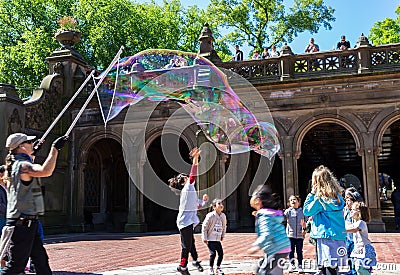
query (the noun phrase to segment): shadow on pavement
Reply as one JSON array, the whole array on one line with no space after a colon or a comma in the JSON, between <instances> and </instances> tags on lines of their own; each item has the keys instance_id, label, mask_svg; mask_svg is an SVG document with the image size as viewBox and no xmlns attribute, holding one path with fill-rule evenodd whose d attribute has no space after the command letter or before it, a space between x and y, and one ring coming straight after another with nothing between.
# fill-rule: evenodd
<instances>
[{"instance_id":1,"label":"shadow on pavement","mask_svg":"<svg viewBox=\"0 0 400 275\"><path fill-rule=\"evenodd\" d=\"M82 233L74 233L55 235L49 235L45 237L44 244L49 244L69 242L87 241L110 240L135 240L139 237L148 236L172 235L178 233L175 231L169 231L167 232L159 232L137 233L106 233L102 232Z\"/></svg>"},{"instance_id":2,"label":"shadow on pavement","mask_svg":"<svg viewBox=\"0 0 400 275\"><path fill-rule=\"evenodd\" d=\"M62 271L52 271L52 274L57 275L100 275L100 273L92 273L82 272L78 272Z\"/></svg>"}]
</instances>

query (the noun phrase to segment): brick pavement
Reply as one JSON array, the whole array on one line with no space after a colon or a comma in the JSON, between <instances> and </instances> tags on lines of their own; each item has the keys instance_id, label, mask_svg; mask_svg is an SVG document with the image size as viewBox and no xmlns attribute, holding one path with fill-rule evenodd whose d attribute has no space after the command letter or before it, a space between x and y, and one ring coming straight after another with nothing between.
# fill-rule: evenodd
<instances>
[{"instance_id":1,"label":"brick pavement","mask_svg":"<svg viewBox=\"0 0 400 275\"><path fill-rule=\"evenodd\" d=\"M102 274L106 275L121 274L179 274L174 271L179 261L180 249L180 240L178 234L161 234L156 235L146 234L130 234L126 233L114 234L91 234L73 234L48 236L45 241L45 246L49 255L51 268L56 275L89 274ZM255 239L255 233L228 233L223 243L224 251L224 259L223 264L226 274L248 274L257 258L246 253L247 249ZM390 268L396 270L376 271L372 274L400 274L400 233L370 233L370 238L378 253L378 262L391 264L380 268ZM196 241L200 259L203 261L205 267L208 261L208 251L206 246L201 243L200 235L196 233ZM314 259L314 247L308 243L306 238L303 251L305 259ZM208 273L190 272L194 275ZM148 266L152 265L153 270Z\"/></svg>"}]
</instances>

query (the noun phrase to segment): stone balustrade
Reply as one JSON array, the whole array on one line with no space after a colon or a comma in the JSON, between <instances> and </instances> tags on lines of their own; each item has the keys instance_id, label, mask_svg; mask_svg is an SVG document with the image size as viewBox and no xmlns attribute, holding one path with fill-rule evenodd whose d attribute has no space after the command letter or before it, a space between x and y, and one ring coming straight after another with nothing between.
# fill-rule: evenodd
<instances>
[{"instance_id":1,"label":"stone balustrade","mask_svg":"<svg viewBox=\"0 0 400 275\"><path fill-rule=\"evenodd\" d=\"M371 46L367 41L366 45L358 43L357 47L346 50L336 50L312 53L299 54L295 55L288 46L284 46L281 51L281 56L257 60L248 60L239 62L235 61L222 63L218 64L218 66L232 71L242 76L253 83L258 83L276 81L280 81L317 78L341 75L350 75L371 72L400 70L400 43L377 46Z\"/></svg>"}]
</instances>

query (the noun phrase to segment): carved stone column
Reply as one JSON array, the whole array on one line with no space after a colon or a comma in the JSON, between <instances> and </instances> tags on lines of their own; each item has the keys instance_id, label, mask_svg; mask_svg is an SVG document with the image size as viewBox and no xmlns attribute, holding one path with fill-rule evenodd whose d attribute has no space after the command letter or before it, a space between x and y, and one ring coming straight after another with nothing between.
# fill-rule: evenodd
<instances>
[{"instance_id":1,"label":"carved stone column","mask_svg":"<svg viewBox=\"0 0 400 275\"><path fill-rule=\"evenodd\" d=\"M291 195L299 193L298 181L297 160L300 156L299 151L298 153L294 152L292 144L294 137L292 136L282 136L283 144L283 151L278 155L282 161L283 187L284 192L284 196L283 201L287 201L287 198Z\"/></svg>"},{"instance_id":2,"label":"carved stone column","mask_svg":"<svg viewBox=\"0 0 400 275\"><path fill-rule=\"evenodd\" d=\"M236 189L231 195L227 197L226 202L226 211L228 223L228 228L233 231L239 228L240 227L239 218L238 195L239 189ZM231 169L235 171L238 170L238 166L239 162L237 157L235 155L231 155L229 159L229 170ZM224 176L226 176L225 181L228 183L234 183L238 182L237 173L228 173Z\"/></svg>"},{"instance_id":3,"label":"carved stone column","mask_svg":"<svg viewBox=\"0 0 400 275\"><path fill-rule=\"evenodd\" d=\"M125 232L147 232L147 226L145 222L144 213L144 209L143 205L144 201L143 199L143 195L138 189L135 184L130 177L129 182L129 202L128 217L127 222L125 226ZM144 168L146 161L145 159L141 159L136 162L137 167L136 168L137 173L135 176L135 180L139 182L139 186L143 186L144 182Z\"/></svg>"},{"instance_id":4,"label":"carved stone column","mask_svg":"<svg viewBox=\"0 0 400 275\"><path fill-rule=\"evenodd\" d=\"M385 225L382 220L378 184L378 161L379 149L372 147L372 134L363 134L366 146L360 149L358 153L362 157L363 179L363 192L364 200L370 209L371 219L370 223L368 225L370 232L385 232L386 230Z\"/></svg>"}]
</instances>

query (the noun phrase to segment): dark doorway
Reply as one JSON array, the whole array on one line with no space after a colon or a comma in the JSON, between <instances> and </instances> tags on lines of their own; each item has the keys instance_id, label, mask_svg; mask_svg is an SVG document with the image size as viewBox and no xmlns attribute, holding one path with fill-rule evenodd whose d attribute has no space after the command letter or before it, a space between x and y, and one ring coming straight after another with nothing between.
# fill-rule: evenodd
<instances>
[{"instance_id":1,"label":"dark doorway","mask_svg":"<svg viewBox=\"0 0 400 275\"><path fill-rule=\"evenodd\" d=\"M101 139L95 143L90 147L87 160L87 164L84 170L84 214L85 222L90 229L112 232L123 232L126 221L127 223L128 207L128 187L129 177L124 162L121 144L112 139Z\"/></svg>"},{"instance_id":2,"label":"dark doorway","mask_svg":"<svg viewBox=\"0 0 400 275\"><path fill-rule=\"evenodd\" d=\"M283 188L282 161L276 156L271 160L254 152L250 152L250 160L246 175L236 191L231 194L237 202L238 209L229 210L229 205L226 206L227 211L232 212L238 211L239 223L240 228L234 228L235 231L250 232L254 232L254 217L250 214L255 210L251 208L249 203L250 199L249 191L251 186L254 184L256 186L266 184L271 186L272 191L280 196L282 206L284 205Z\"/></svg>"},{"instance_id":3,"label":"dark doorway","mask_svg":"<svg viewBox=\"0 0 400 275\"><path fill-rule=\"evenodd\" d=\"M385 223L388 232L395 230L394 215L394 207L390 199L394 184L400 184L400 178L399 161L400 153L400 120L397 120L387 128L382 137L381 152L378 156L378 178L380 194L380 201L382 214L382 218Z\"/></svg>"},{"instance_id":4,"label":"dark doorway","mask_svg":"<svg viewBox=\"0 0 400 275\"><path fill-rule=\"evenodd\" d=\"M339 180L345 175L351 175L357 177L362 183L362 164L361 159L356 150L356 145L352 136L349 131L342 126L334 123L324 123L311 128L304 137L301 147L301 155L298 161L298 174L299 192L303 202L310 190L310 181L314 169L320 165L325 165L332 171Z\"/></svg>"},{"instance_id":5,"label":"dark doorway","mask_svg":"<svg viewBox=\"0 0 400 275\"><path fill-rule=\"evenodd\" d=\"M144 196L145 219L148 231L164 231L177 230L176 219L178 212L179 211L166 208L156 203ZM150 167L147 169L152 169L165 184L168 184L168 180L181 172L189 173L191 171L176 171L169 166L163 154L161 146L161 135L152 142L147 151L147 159L148 157ZM173 134L163 134L163 142L170 144L178 144L180 157L187 163L191 163L189 156L189 148L182 138ZM146 173L145 174L144 184L152 184L148 180ZM176 200L179 201L179 196L176 196Z\"/></svg>"}]
</instances>

